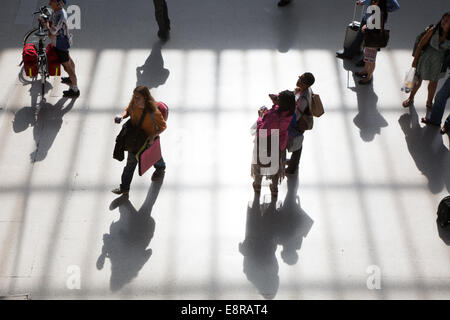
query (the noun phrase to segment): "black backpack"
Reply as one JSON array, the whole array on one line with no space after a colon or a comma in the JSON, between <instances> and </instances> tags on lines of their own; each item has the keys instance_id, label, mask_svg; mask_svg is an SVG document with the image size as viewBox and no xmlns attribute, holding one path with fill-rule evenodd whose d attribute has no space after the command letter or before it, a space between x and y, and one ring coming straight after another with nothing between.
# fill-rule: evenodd
<instances>
[{"instance_id":1,"label":"black backpack","mask_svg":"<svg viewBox=\"0 0 450 320\"><path fill-rule=\"evenodd\" d=\"M437 219L439 224L442 228L447 227L450 223L450 196L447 196L440 202L437 213L438 217Z\"/></svg>"}]
</instances>

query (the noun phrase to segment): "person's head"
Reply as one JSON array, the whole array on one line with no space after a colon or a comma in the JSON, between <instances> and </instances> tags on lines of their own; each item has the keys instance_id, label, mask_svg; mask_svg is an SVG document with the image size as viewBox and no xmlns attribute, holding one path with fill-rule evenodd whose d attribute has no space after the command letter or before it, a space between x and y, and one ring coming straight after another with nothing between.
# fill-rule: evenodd
<instances>
[{"instance_id":1,"label":"person's head","mask_svg":"<svg viewBox=\"0 0 450 320\"><path fill-rule=\"evenodd\" d=\"M278 112L280 113L284 112L289 111L289 114L293 114L295 110L295 96L293 92L288 90L287 90L280 92L278 96L278 105L279 107Z\"/></svg>"},{"instance_id":2,"label":"person's head","mask_svg":"<svg viewBox=\"0 0 450 320\"><path fill-rule=\"evenodd\" d=\"M450 12L446 12L442 17L440 21L438 22L437 27L439 31L439 35L442 36L445 31L447 34L446 40L450 40Z\"/></svg>"},{"instance_id":3,"label":"person's head","mask_svg":"<svg viewBox=\"0 0 450 320\"><path fill-rule=\"evenodd\" d=\"M315 79L312 73L308 72L307 72L299 76L296 86L302 91L305 91L315 83Z\"/></svg>"},{"instance_id":4,"label":"person's head","mask_svg":"<svg viewBox=\"0 0 450 320\"><path fill-rule=\"evenodd\" d=\"M130 104L132 106L144 107L145 108L150 112L154 112L155 111L157 107L157 103L146 86L139 86L134 89L132 98Z\"/></svg>"},{"instance_id":5,"label":"person's head","mask_svg":"<svg viewBox=\"0 0 450 320\"><path fill-rule=\"evenodd\" d=\"M52 9L53 11L57 11L61 9L66 6L67 2L67 0L49 0L49 5Z\"/></svg>"}]
</instances>

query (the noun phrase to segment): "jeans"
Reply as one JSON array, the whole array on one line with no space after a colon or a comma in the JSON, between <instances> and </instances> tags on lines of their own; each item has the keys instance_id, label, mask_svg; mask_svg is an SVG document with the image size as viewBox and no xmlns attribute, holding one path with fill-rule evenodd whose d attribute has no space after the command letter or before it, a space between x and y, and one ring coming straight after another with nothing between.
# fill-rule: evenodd
<instances>
[{"instance_id":1,"label":"jeans","mask_svg":"<svg viewBox=\"0 0 450 320\"><path fill-rule=\"evenodd\" d=\"M136 160L136 155L130 152L128 152L127 161L126 166L125 166L122 174L121 181L120 189L124 191L129 191L134 172L138 163L137 158ZM163 158L162 158L157 162L155 163L154 168L157 170L165 170L166 166L166 165Z\"/></svg>"},{"instance_id":2,"label":"jeans","mask_svg":"<svg viewBox=\"0 0 450 320\"><path fill-rule=\"evenodd\" d=\"M286 170L287 173L294 173L299 167L299 163L302 151L302 148L299 149L299 150L292 152L292 154L288 164L288 168Z\"/></svg>"},{"instance_id":3,"label":"jeans","mask_svg":"<svg viewBox=\"0 0 450 320\"><path fill-rule=\"evenodd\" d=\"M443 117L447 101L450 96L450 76L446 81L443 86L436 95L434 104L433 105L431 114L430 119L431 123L438 125L440 125ZM446 119L449 120L449 118Z\"/></svg>"},{"instance_id":4,"label":"jeans","mask_svg":"<svg viewBox=\"0 0 450 320\"><path fill-rule=\"evenodd\" d=\"M170 30L170 21L168 16L168 12L166 0L153 0L155 9L155 17L158 24L159 30L163 32Z\"/></svg>"}]
</instances>

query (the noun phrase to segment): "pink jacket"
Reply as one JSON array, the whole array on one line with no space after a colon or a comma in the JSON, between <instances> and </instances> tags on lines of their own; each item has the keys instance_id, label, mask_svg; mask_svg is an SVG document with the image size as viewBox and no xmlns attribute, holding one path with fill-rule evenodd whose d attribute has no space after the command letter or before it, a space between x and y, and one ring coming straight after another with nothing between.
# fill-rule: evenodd
<instances>
[{"instance_id":1,"label":"pink jacket","mask_svg":"<svg viewBox=\"0 0 450 320\"><path fill-rule=\"evenodd\" d=\"M280 150L283 151L286 149L288 141L289 136L288 135L288 129L292 119L293 115L289 115L289 111L283 112L280 116L277 111L279 106L274 105L270 110L263 114L263 116L258 118L257 123L257 129L268 129L267 135L270 137L271 133L270 129L279 129L279 136Z\"/></svg>"}]
</instances>

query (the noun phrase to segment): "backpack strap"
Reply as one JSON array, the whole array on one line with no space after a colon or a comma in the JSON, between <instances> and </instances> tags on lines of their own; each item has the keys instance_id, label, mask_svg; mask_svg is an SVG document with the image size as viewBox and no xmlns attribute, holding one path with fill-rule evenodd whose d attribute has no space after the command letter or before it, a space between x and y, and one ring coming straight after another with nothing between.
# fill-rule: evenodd
<instances>
[{"instance_id":1,"label":"backpack strap","mask_svg":"<svg viewBox=\"0 0 450 320\"><path fill-rule=\"evenodd\" d=\"M141 128L147 111L145 107L144 108L140 118L138 125L138 128ZM134 106L133 107L134 109Z\"/></svg>"}]
</instances>

